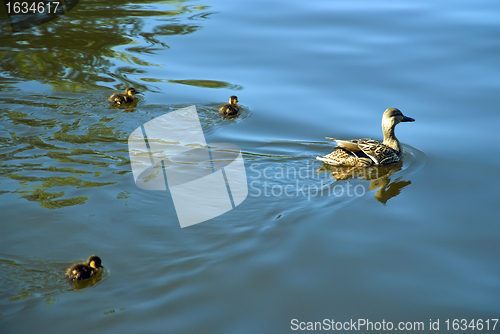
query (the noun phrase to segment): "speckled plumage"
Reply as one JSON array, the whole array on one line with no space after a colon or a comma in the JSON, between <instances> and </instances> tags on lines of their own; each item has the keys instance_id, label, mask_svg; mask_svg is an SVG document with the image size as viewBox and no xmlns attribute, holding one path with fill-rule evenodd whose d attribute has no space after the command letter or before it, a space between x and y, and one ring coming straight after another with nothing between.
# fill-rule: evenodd
<instances>
[{"instance_id":1,"label":"speckled plumage","mask_svg":"<svg viewBox=\"0 0 500 334\"><path fill-rule=\"evenodd\" d=\"M116 105L127 104L131 103L135 100L134 95L134 94L138 94L138 93L135 89L130 87L125 90L125 93L116 93L110 96L109 101Z\"/></svg>"},{"instance_id":2,"label":"speckled plumage","mask_svg":"<svg viewBox=\"0 0 500 334\"><path fill-rule=\"evenodd\" d=\"M90 278L99 272L101 267L102 269L101 260L98 256L92 255L87 261L81 262L74 264L66 271L66 275L69 281L81 280Z\"/></svg>"},{"instance_id":3,"label":"speckled plumage","mask_svg":"<svg viewBox=\"0 0 500 334\"><path fill-rule=\"evenodd\" d=\"M229 103L225 104L224 105L220 107L219 112L221 115L227 116L231 116L239 114L240 108L237 103L238 103L238 101L237 96L231 96L229 99Z\"/></svg>"},{"instance_id":4,"label":"speckled plumage","mask_svg":"<svg viewBox=\"0 0 500 334\"><path fill-rule=\"evenodd\" d=\"M371 139L345 140L340 140L328 137L325 137L338 143L338 145L332 153L322 157L317 157L317 159L332 165L352 167L364 167L374 165L386 165L395 163L400 161L403 153L401 145L394 133L395 126L401 122L413 122L414 119L404 116L398 108L389 108L384 113L382 121L382 125L384 137L384 141L382 142Z\"/></svg>"}]
</instances>

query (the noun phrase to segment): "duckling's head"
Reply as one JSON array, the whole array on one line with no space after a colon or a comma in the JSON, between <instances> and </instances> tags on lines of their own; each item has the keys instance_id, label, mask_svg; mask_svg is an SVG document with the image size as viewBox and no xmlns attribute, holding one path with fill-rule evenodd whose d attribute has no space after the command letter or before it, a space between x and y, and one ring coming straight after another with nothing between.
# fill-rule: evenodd
<instances>
[{"instance_id":1,"label":"duckling's head","mask_svg":"<svg viewBox=\"0 0 500 334\"><path fill-rule=\"evenodd\" d=\"M98 256L94 255L90 256L87 262L87 263L90 267L95 269L100 268L102 268L101 261L101 260Z\"/></svg>"},{"instance_id":2,"label":"duckling's head","mask_svg":"<svg viewBox=\"0 0 500 334\"><path fill-rule=\"evenodd\" d=\"M389 108L384 111L382 122L382 126L384 129L393 127L397 124L401 122L412 122L416 121L412 118L403 115L401 111L399 109L395 108Z\"/></svg>"},{"instance_id":3,"label":"duckling's head","mask_svg":"<svg viewBox=\"0 0 500 334\"><path fill-rule=\"evenodd\" d=\"M127 95L132 97L135 95L133 94L138 94L138 93L134 88L130 87L128 88L127 88L125 92L126 92Z\"/></svg>"},{"instance_id":4,"label":"duckling's head","mask_svg":"<svg viewBox=\"0 0 500 334\"><path fill-rule=\"evenodd\" d=\"M236 95L235 97L234 95L229 98L229 103L232 104L236 104L238 103L238 99Z\"/></svg>"}]
</instances>

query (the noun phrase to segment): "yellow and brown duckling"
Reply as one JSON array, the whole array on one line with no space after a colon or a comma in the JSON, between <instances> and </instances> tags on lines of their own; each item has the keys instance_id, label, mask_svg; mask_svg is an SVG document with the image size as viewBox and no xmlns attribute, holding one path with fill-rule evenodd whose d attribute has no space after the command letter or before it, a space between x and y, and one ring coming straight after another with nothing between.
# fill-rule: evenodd
<instances>
[{"instance_id":1,"label":"yellow and brown duckling","mask_svg":"<svg viewBox=\"0 0 500 334\"><path fill-rule=\"evenodd\" d=\"M241 108L240 107L237 103L238 103L238 99L237 96L232 95L229 99L229 103L222 105L219 110L219 114L220 114L224 116L230 116L237 115L239 112Z\"/></svg>"},{"instance_id":2,"label":"yellow and brown duckling","mask_svg":"<svg viewBox=\"0 0 500 334\"><path fill-rule=\"evenodd\" d=\"M335 141L338 145L332 153L322 157L316 158L330 165L351 167L355 168L360 167L365 167L373 165L389 165L400 161L403 154L403 150L401 144L395 136L395 126L401 122L414 122L414 119L403 115L399 109L395 108L389 108L384 111L382 122L382 126L384 138L383 142L378 141L371 139L345 140L340 140L328 137L325 138Z\"/></svg>"},{"instance_id":3,"label":"yellow and brown duckling","mask_svg":"<svg viewBox=\"0 0 500 334\"><path fill-rule=\"evenodd\" d=\"M93 276L99 272L103 268L101 264L101 259L95 255L91 255L87 261L76 263L74 264L67 270L66 275L69 281L82 280L87 279Z\"/></svg>"},{"instance_id":4,"label":"yellow and brown duckling","mask_svg":"<svg viewBox=\"0 0 500 334\"><path fill-rule=\"evenodd\" d=\"M116 105L128 104L134 101L135 100L134 95L139 93L134 89L135 88L130 87L126 89L124 93L116 93L110 96L109 101Z\"/></svg>"}]
</instances>

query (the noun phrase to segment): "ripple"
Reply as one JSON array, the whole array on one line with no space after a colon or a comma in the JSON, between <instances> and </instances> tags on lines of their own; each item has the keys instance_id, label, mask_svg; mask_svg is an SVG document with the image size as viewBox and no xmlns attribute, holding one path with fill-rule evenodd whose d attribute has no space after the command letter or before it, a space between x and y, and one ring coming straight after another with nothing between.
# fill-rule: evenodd
<instances>
[{"instance_id":1,"label":"ripple","mask_svg":"<svg viewBox=\"0 0 500 334\"><path fill-rule=\"evenodd\" d=\"M51 210L87 204L93 197L99 196L98 192L88 191L82 195L78 189L108 187L122 183L131 171L127 145L128 134L142 124L163 114L191 105L192 104L148 105L142 96L135 104L121 108L114 108L107 103L108 91L96 93L69 93L46 95L23 93L3 99L4 112L0 116L4 129L0 134L0 174L11 187L10 191L4 193L20 194L19 199L37 203L40 207ZM211 102L197 105L198 115L206 136L210 136L220 130L240 124L253 115L248 107L242 106L242 111L237 117L227 118L219 116L218 109L225 102ZM115 199L120 192L110 195Z\"/></svg>"},{"instance_id":2,"label":"ripple","mask_svg":"<svg viewBox=\"0 0 500 334\"><path fill-rule=\"evenodd\" d=\"M2 272L2 279L0 282L0 300L6 302L17 302L28 299L35 298L44 298L47 306L51 305L57 300L55 297L61 293L93 286L105 280L109 277L109 273L106 269L100 274L88 280L80 281L75 284L68 283L65 274L66 269L73 264L68 262L50 260L36 257L24 257L15 255L0 253L0 269Z\"/></svg>"},{"instance_id":3,"label":"ripple","mask_svg":"<svg viewBox=\"0 0 500 334\"><path fill-rule=\"evenodd\" d=\"M427 163L427 156L419 150L408 145L403 145L404 151L403 159L400 163L388 166L360 168L344 178L339 178L338 173L345 172L351 169L325 165L315 159L317 155L323 155L326 144L330 149L331 143L308 141L273 140L264 146L256 142L252 143L246 142L247 147L243 147L243 151L247 169L247 175L249 186L249 198L254 198L249 201L256 201L255 205L272 205L274 209L267 212L267 221L274 221L279 222L276 218L296 212L314 212L318 210L334 211L355 201L367 199L371 197L385 205L390 199L401 194L403 189L411 184L410 177L424 168Z\"/></svg>"}]
</instances>

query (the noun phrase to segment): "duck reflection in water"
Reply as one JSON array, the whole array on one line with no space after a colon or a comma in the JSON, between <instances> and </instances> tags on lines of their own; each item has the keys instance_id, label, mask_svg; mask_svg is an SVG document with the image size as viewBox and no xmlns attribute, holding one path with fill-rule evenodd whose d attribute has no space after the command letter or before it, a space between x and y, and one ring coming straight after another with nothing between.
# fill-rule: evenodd
<instances>
[{"instance_id":1,"label":"duck reflection in water","mask_svg":"<svg viewBox=\"0 0 500 334\"><path fill-rule=\"evenodd\" d=\"M316 171L319 173L329 172L337 180L357 179L362 180L371 181L368 190L373 190L378 189L373 197L385 205L388 200L400 194L401 190L412 182L408 180L403 180L399 176L395 180L391 180L391 176L402 169L403 161L399 161L398 163L392 165L382 166L374 166L357 169L353 169L348 167L341 167L325 164Z\"/></svg>"},{"instance_id":2,"label":"duck reflection in water","mask_svg":"<svg viewBox=\"0 0 500 334\"><path fill-rule=\"evenodd\" d=\"M87 279L83 280L79 280L71 281L70 283L72 287L73 290L78 290L93 286L99 282L103 279L102 271Z\"/></svg>"}]
</instances>

